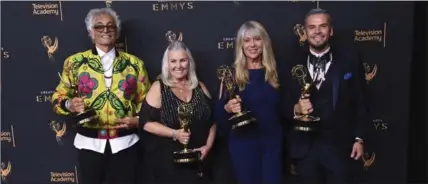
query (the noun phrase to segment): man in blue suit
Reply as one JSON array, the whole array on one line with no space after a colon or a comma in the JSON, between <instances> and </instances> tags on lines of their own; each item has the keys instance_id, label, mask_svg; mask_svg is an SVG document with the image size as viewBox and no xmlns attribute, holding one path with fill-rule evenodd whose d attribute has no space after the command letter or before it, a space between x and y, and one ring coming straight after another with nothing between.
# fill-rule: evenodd
<instances>
[{"instance_id":1,"label":"man in blue suit","mask_svg":"<svg viewBox=\"0 0 428 184\"><path fill-rule=\"evenodd\" d=\"M308 48L301 52L289 63L290 67L286 72L283 97L283 110L294 128L287 134L288 153L295 167L301 182L310 184L319 183L325 180L329 183L351 183L352 177L352 165L363 155L364 125L369 122L367 109L364 100L364 88L365 82L363 65L358 58L357 52L351 47L352 43L341 45L331 44L329 40L333 33L331 18L327 11L320 9L313 9L306 15L304 27L307 37ZM291 68L298 65L303 66L303 72L307 74L305 79L313 84L309 91L308 95L302 95L302 84L295 80L291 74ZM316 122L309 122L318 125L310 129L303 129L296 126L298 122L294 117L307 114L321 119Z\"/></svg>"}]
</instances>

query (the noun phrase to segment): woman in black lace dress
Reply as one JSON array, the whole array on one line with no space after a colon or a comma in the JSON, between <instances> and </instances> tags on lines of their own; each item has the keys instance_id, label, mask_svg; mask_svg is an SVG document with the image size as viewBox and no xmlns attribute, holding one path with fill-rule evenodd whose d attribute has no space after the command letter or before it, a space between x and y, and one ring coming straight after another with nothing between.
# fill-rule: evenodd
<instances>
[{"instance_id":1,"label":"woman in black lace dress","mask_svg":"<svg viewBox=\"0 0 428 184\"><path fill-rule=\"evenodd\" d=\"M162 64L162 74L160 78L153 83L147 95L142 107L142 113L140 116L140 127L143 129L141 137L144 147L143 179L145 183L180 183L193 184L208 183L208 177L209 164L205 160L212 146L215 136L215 126L212 118L210 94L204 85L198 81L195 70L195 63L189 50L182 41L175 41L170 44L165 52ZM182 150L185 142L189 143L187 148L199 150L203 161L193 164L175 164L173 161L173 152ZM181 128L178 119L177 109L180 104L185 104L190 105L193 109L189 125L190 133L186 133Z\"/></svg>"}]
</instances>

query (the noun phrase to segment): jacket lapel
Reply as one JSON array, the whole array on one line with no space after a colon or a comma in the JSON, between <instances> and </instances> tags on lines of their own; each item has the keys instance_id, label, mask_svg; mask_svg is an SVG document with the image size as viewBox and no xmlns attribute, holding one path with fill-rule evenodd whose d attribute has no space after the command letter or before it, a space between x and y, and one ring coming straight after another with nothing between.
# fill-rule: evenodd
<instances>
[{"instance_id":1,"label":"jacket lapel","mask_svg":"<svg viewBox=\"0 0 428 184\"><path fill-rule=\"evenodd\" d=\"M338 98L338 96L340 85L340 72L341 62L339 61L338 60L337 54L333 53L333 57L331 66L330 67L330 71L328 72L326 77L330 77L331 78L332 86L332 94L333 110L335 110Z\"/></svg>"}]
</instances>

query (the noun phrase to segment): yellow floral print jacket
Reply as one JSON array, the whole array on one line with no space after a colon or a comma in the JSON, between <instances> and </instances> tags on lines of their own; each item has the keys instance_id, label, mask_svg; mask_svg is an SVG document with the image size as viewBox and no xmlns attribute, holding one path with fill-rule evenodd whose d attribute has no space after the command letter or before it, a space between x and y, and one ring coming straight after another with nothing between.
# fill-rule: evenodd
<instances>
[{"instance_id":1,"label":"yellow floral print jacket","mask_svg":"<svg viewBox=\"0 0 428 184\"><path fill-rule=\"evenodd\" d=\"M64 63L64 67L61 76L65 83L70 83L75 85L79 94L84 97L85 108L92 108L98 112L98 123L95 125L84 124L83 127L94 128L107 128L116 124L115 119L130 116L135 116L140 111L142 103L149 88L150 84L147 72L143 62L135 56L121 51L116 51L116 57L113 63L113 70L112 81L110 89L106 87L104 79L104 71L100 58L94 46L92 50L76 53L66 59ZM70 115L71 113L65 106L66 101L75 97L74 90L68 85L60 81L55 92L52 96L53 110L60 115Z\"/></svg>"}]
</instances>

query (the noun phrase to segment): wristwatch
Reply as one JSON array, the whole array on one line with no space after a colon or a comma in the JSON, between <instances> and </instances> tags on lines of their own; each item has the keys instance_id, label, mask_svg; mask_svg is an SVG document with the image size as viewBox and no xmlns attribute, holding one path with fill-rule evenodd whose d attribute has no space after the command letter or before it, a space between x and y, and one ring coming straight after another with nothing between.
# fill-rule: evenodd
<instances>
[{"instance_id":1,"label":"wristwatch","mask_svg":"<svg viewBox=\"0 0 428 184\"><path fill-rule=\"evenodd\" d=\"M176 138L176 130L172 130L172 137L174 141L178 140Z\"/></svg>"},{"instance_id":2,"label":"wristwatch","mask_svg":"<svg viewBox=\"0 0 428 184\"><path fill-rule=\"evenodd\" d=\"M355 141L361 144L362 146L364 142L363 143L363 139L357 137L356 139L355 137Z\"/></svg>"}]
</instances>

